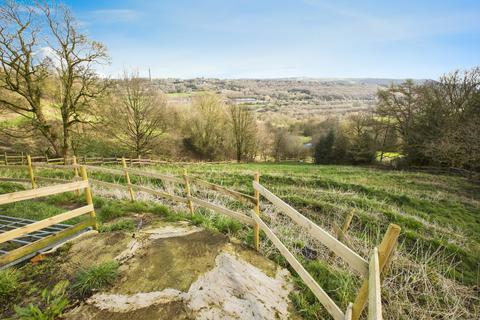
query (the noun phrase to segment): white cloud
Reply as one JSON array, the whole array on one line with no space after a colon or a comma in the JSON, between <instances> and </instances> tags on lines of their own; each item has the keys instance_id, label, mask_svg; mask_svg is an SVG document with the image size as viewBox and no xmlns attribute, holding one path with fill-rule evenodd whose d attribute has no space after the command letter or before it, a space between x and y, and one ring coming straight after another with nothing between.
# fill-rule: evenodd
<instances>
[{"instance_id":1,"label":"white cloud","mask_svg":"<svg viewBox=\"0 0 480 320\"><path fill-rule=\"evenodd\" d=\"M57 54L52 48L48 47L43 47L33 53L33 55L37 63L42 63L45 59L49 59L54 66L59 66L60 62L60 58Z\"/></svg>"}]
</instances>

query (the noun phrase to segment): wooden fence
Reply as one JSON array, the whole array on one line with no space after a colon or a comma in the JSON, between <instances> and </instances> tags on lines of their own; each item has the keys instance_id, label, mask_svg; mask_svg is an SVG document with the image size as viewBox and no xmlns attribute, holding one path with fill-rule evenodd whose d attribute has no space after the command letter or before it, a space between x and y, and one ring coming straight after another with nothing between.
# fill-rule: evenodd
<instances>
[{"instance_id":1,"label":"wooden fence","mask_svg":"<svg viewBox=\"0 0 480 320\"><path fill-rule=\"evenodd\" d=\"M109 165L113 164L120 165L122 164L122 159L125 159L126 164L133 167L134 165L141 166L149 165L170 164L180 164L184 165L191 164L223 164L234 163L234 161L196 162L174 162L156 159L136 157L136 158L119 157L115 156L111 157L95 156L82 156L60 157L49 157L47 154L43 155L31 156L32 162L40 162L50 164L74 164L97 165ZM27 155L23 153L17 154L9 154L5 152L0 157L0 162L6 165L25 165L27 160Z\"/></svg>"},{"instance_id":2,"label":"wooden fence","mask_svg":"<svg viewBox=\"0 0 480 320\"><path fill-rule=\"evenodd\" d=\"M22 191L0 195L0 205L1 205L43 197L71 191L84 190L87 205L60 214L49 218L16 228L4 229L0 236L0 244L22 237L26 236L30 234L82 215L89 214L91 218L86 221L77 224L28 244L7 252L0 256L0 267L8 264L16 260L33 253L61 240L69 237L89 227L97 228L96 217L89 184L85 169L82 169L82 174L83 180L39 188L34 184L31 190Z\"/></svg>"},{"instance_id":3,"label":"wooden fence","mask_svg":"<svg viewBox=\"0 0 480 320\"><path fill-rule=\"evenodd\" d=\"M353 213L348 214L342 228L336 227L336 235L334 236L314 223L260 184L258 172L253 178L254 197L216 184L193 177L188 177L186 170L181 178L169 175L129 168L126 159L121 158L122 169L77 164L63 165L40 163L33 163L27 155L27 165L0 165L6 168L28 169L30 179L23 179L35 186L35 182L45 178L35 177L35 168L82 170L82 176L86 177L86 170L124 176L127 184L112 183L93 179L88 179L91 184L108 188L124 190L128 192L132 201L136 201L135 191L141 191L165 199L186 204L193 215L195 206L206 208L238 220L254 228L254 242L258 251L260 241L259 232L263 231L334 319L359 319L368 301L368 318L377 320L382 319L381 291L381 278L386 266L392 257L400 231L400 227L393 224L389 226L380 245L375 248L367 261L350 248L347 234L347 230L353 217ZM347 309L343 312L261 218L260 203L260 196L264 197L283 213L289 217L313 238L328 248L331 252L342 259L358 274L364 278L363 282L354 302L350 303ZM191 182L203 187L220 193L253 206L252 216L191 196L190 187ZM166 182L181 185L185 191L183 196L173 194L143 186L133 184L129 181L131 175L141 176L160 180ZM57 179L48 178L53 181Z\"/></svg>"},{"instance_id":4,"label":"wooden fence","mask_svg":"<svg viewBox=\"0 0 480 320\"><path fill-rule=\"evenodd\" d=\"M370 301L368 311L368 315L369 319L382 319L380 277L387 260L391 258L397 241L400 230L399 226L392 224L389 227L379 248L375 247L369 262L368 262L342 242L311 221L271 192L263 186L257 181L253 181L253 188L257 193L262 195L296 223L313 238L323 244L335 254L340 257L353 269L365 278L364 282L358 293L356 300L348 307L345 314L313 279L294 256L288 250L260 217L259 212L255 211L252 215L255 221L302 279L334 319L359 319L362 312L368 299ZM379 249L382 253L382 261L379 257ZM351 218L347 216L347 223L350 224ZM345 236L344 231L338 235ZM368 293L368 297L364 294L366 290Z\"/></svg>"}]
</instances>

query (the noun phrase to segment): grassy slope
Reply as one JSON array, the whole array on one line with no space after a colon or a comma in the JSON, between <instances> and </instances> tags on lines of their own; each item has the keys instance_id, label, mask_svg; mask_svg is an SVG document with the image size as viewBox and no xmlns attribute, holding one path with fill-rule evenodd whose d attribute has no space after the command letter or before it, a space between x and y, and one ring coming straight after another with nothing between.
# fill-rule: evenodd
<instances>
[{"instance_id":1,"label":"grassy slope","mask_svg":"<svg viewBox=\"0 0 480 320\"><path fill-rule=\"evenodd\" d=\"M480 186L461 177L410 172L386 171L377 169L346 166L320 166L305 164L250 164L226 165L189 165L189 173L252 194L251 180L254 172L258 170L261 174L261 182L276 194L321 225L333 220L342 221L343 216L355 207L357 218L354 224L358 234L368 231L373 243L379 243L388 223L398 223L402 228L401 241L412 246L414 242L424 250L433 252L440 247L448 253L455 256L458 264L452 276L467 284L479 284L478 274L480 250ZM158 170L180 174L180 168L159 166Z\"/></svg>"},{"instance_id":2,"label":"grassy slope","mask_svg":"<svg viewBox=\"0 0 480 320\"><path fill-rule=\"evenodd\" d=\"M227 164L223 165L189 165L190 174L202 177L210 181L228 186L252 194L251 180L254 172L259 171L261 175L261 182L275 193L321 225L333 220L342 221L344 215L354 207L356 211L356 228L351 232L359 231L358 236L366 230L370 233L369 237L377 237L371 242L378 243L385 228L391 222L399 224L402 228L402 240L408 243L418 242L427 251L435 251L439 247L456 256L459 264L453 276L468 284L478 284L478 257L480 253L480 186L472 183L464 178L452 176L382 170L347 166L318 166L306 164ZM180 176L182 168L173 166L162 166L155 169ZM45 173L51 176L63 176L63 172ZM132 177L132 183L141 183L136 178Z\"/></svg>"},{"instance_id":3,"label":"grassy slope","mask_svg":"<svg viewBox=\"0 0 480 320\"><path fill-rule=\"evenodd\" d=\"M254 172L259 171L264 185L317 223L329 229L333 221L341 223L346 213L354 208L356 215L350 231L351 235L365 244L366 252L380 242L388 223L393 222L402 226L400 250L411 259L422 259L440 250L449 259L453 259L456 268L448 269L447 276L469 286L479 285L478 275L480 250L480 186L460 177L420 173L385 171L376 169L344 166L319 166L304 164L228 164L222 165L188 165L189 174L252 194L251 180ZM343 308L347 302L353 300L358 279L321 261L304 261L306 267L327 291ZM96 205L101 221L107 221L130 212L153 211L144 204L97 200ZM293 296L296 306L305 318L315 319L324 317L321 309L313 296L296 277L298 287L302 289L299 294ZM154 169L179 176L183 168L174 166L162 166ZM74 200L64 196L39 205L51 205ZM43 172L44 176L63 176L58 172ZM107 175L95 174L96 178L113 181ZM414 247L424 254L414 255L409 251ZM142 183L144 179L132 177L134 183ZM282 264L282 258L277 255L272 257ZM433 264L433 268L444 269L443 266ZM23 212L17 207L14 212Z\"/></svg>"}]
</instances>

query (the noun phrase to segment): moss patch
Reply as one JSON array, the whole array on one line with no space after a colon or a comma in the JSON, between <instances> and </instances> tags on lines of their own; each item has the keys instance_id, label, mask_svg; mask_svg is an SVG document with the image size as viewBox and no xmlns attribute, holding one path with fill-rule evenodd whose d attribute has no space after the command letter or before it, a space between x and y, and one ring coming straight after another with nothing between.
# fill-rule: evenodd
<instances>
[{"instance_id":1,"label":"moss patch","mask_svg":"<svg viewBox=\"0 0 480 320\"><path fill-rule=\"evenodd\" d=\"M121 268L123 277L116 285L112 291L116 293L129 294L140 292L160 291L166 288L172 288L183 291L187 291L191 284L202 274L212 269L215 264L215 258L228 241L227 237L221 234L216 234L206 231L201 231L186 236L153 240L145 250L141 256L136 256L130 260Z\"/></svg>"}]
</instances>

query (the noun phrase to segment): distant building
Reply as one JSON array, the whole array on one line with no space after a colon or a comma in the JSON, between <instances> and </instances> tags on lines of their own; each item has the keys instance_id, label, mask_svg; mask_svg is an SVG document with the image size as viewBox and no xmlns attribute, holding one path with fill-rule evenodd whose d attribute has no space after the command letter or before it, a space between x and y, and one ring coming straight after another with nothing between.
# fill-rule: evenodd
<instances>
[{"instance_id":1,"label":"distant building","mask_svg":"<svg viewBox=\"0 0 480 320\"><path fill-rule=\"evenodd\" d=\"M251 97L243 97L241 98L230 98L231 101L236 104L254 103L256 103L259 101L255 98Z\"/></svg>"}]
</instances>

